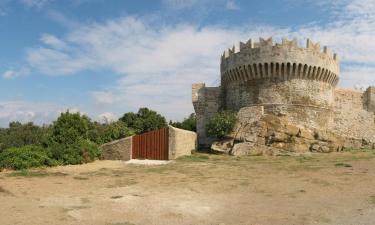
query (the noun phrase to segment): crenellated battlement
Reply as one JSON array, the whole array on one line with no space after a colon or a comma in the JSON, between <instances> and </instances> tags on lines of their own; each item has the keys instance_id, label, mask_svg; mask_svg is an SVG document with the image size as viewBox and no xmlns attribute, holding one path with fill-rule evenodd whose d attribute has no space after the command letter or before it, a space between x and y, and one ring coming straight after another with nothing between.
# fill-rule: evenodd
<instances>
[{"instance_id":1,"label":"crenellated battlement","mask_svg":"<svg viewBox=\"0 0 375 225\"><path fill-rule=\"evenodd\" d=\"M308 39L305 47L299 47L297 39L290 40L283 38L281 43L274 43L272 37L267 39L260 38L259 42L255 42L251 39L244 43L240 41L239 48L233 47L224 51L221 60L221 75L222 85L226 85L229 82L245 82L249 80L262 79L269 79L269 78L282 80L295 79L306 79L319 81L328 83L333 86L337 85L339 78L339 57L325 46L321 49L319 42L315 43Z\"/></svg>"},{"instance_id":2,"label":"crenellated battlement","mask_svg":"<svg viewBox=\"0 0 375 225\"><path fill-rule=\"evenodd\" d=\"M299 47L297 39L288 40L287 38L283 38L281 43L274 43L272 37L267 39L259 38L259 42L255 42L250 38L246 43L242 42L239 43L239 49L234 46L225 50L222 56L222 61L233 55L240 52L245 51L250 51L255 49L266 48L284 48L289 50L294 49L302 51L304 50L309 51L315 53L319 53L323 55L323 56L327 56L336 61L339 61L339 58L337 54L332 52L327 46L324 46L322 51L321 49L320 42L313 43L310 39L307 39L305 47Z\"/></svg>"}]
</instances>

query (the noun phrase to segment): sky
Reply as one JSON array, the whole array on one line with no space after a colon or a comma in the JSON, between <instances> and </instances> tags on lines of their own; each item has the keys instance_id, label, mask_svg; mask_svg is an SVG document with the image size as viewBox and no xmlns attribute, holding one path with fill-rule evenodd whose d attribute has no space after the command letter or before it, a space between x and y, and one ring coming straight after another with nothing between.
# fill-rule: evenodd
<instances>
[{"instance_id":1,"label":"sky","mask_svg":"<svg viewBox=\"0 0 375 225\"><path fill-rule=\"evenodd\" d=\"M218 86L220 78L220 57L224 50L250 38L255 39L273 37L275 41L280 41L282 37L297 38L300 45L304 46L307 38L320 42L322 46L327 46L341 57L341 70L339 87L362 88L375 84L375 0L191 0L0 0L0 127L7 127L10 121L33 122L40 124L48 124L55 120L61 112L68 110L72 112L81 112L98 121L113 120L130 111L136 112L139 107L148 107L159 112L170 120L181 120L193 112L191 100L191 84L203 82L208 86Z\"/></svg>"}]
</instances>

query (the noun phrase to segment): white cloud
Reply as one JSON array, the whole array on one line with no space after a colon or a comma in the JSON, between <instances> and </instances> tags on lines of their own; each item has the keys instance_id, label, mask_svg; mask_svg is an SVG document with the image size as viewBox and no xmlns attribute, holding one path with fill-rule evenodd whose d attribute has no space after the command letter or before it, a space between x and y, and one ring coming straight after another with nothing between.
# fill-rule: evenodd
<instances>
[{"instance_id":1,"label":"white cloud","mask_svg":"<svg viewBox=\"0 0 375 225\"><path fill-rule=\"evenodd\" d=\"M60 111L57 106L49 104L38 103L34 103L21 101L8 101L4 102L0 102L0 126L3 127L7 126L9 122L14 121L19 121L23 123L32 121L39 124L50 122L55 119L58 115Z\"/></svg>"},{"instance_id":2,"label":"white cloud","mask_svg":"<svg viewBox=\"0 0 375 225\"><path fill-rule=\"evenodd\" d=\"M55 36L50 34L43 34L40 39L44 44L48 45L53 48L58 49L64 49L66 47L66 43Z\"/></svg>"},{"instance_id":3,"label":"white cloud","mask_svg":"<svg viewBox=\"0 0 375 225\"><path fill-rule=\"evenodd\" d=\"M163 4L173 9L181 9L190 8L194 6L195 5L201 1L198 0L163 0Z\"/></svg>"},{"instance_id":4,"label":"white cloud","mask_svg":"<svg viewBox=\"0 0 375 225\"><path fill-rule=\"evenodd\" d=\"M105 91L97 91L92 93L94 98L95 98L96 102L97 102L101 104L111 104L115 102L115 98L113 94L111 92Z\"/></svg>"},{"instance_id":5,"label":"white cloud","mask_svg":"<svg viewBox=\"0 0 375 225\"><path fill-rule=\"evenodd\" d=\"M105 112L101 114L98 117L99 122L105 123L109 123L115 121L117 119L117 115L116 117L113 113L109 112Z\"/></svg>"},{"instance_id":6,"label":"white cloud","mask_svg":"<svg viewBox=\"0 0 375 225\"><path fill-rule=\"evenodd\" d=\"M45 5L53 1L54 0L20 0L21 3L29 7L33 7L39 9L43 8Z\"/></svg>"},{"instance_id":7,"label":"white cloud","mask_svg":"<svg viewBox=\"0 0 375 225\"><path fill-rule=\"evenodd\" d=\"M226 8L230 10L238 10L239 8L239 6L237 4L235 0L227 0L226 4Z\"/></svg>"},{"instance_id":8,"label":"white cloud","mask_svg":"<svg viewBox=\"0 0 375 225\"><path fill-rule=\"evenodd\" d=\"M10 70L5 71L2 75L3 79L8 79L6 80L15 79L17 77L21 76L25 76L30 74L30 69L25 67L23 68L22 68L18 70L8 69Z\"/></svg>"},{"instance_id":9,"label":"white cloud","mask_svg":"<svg viewBox=\"0 0 375 225\"><path fill-rule=\"evenodd\" d=\"M7 127L9 123L13 121L18 121L22 123L31 122L41 125L45 124L49 124L57 119L60 114L64 112L68 111L72 113L79 112L83 115L89 115L75 106L62 106L57 104L51 103L40 102L18 101L0 101L0 127Z\"/></svg>"},{"instance_id":10,"label":"white cloud","mask_svg":"<svg viewBox=\"0 0 375 225\"><path fill-rule=\"evenodd\" d=\"M239 9L238 4L237 6L236 0L163 0L162 2L164 6L165 6L170 9L175 10L191 10L189 9L198 10L202 10L201 13L206 13L207 11L211 11L223 8L224 9L231 10L235 10Z\"/></svg>"}]
</instances>

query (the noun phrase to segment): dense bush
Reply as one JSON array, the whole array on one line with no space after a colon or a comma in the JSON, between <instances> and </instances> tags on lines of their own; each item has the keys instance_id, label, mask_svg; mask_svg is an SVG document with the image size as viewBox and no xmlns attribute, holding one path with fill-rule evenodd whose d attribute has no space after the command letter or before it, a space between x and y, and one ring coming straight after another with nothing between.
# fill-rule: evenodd
<instances>
[{"instance_id":1,"label":"dense bush","mask_svg":"<svg viewBox=\"0 0 375 225\"><path fill-rule=\"evenodd\" d=\"M219 139L223 138L229 134L233 129L236 121L236 114L232 112L228 111L224 111L216 114L212 117L209 120L206 126L206 131L208 135L208 136L213 137L219 138Z\"/></svg>"},{"instance_id":2,"label":"dense bush","mask_svg":"<svg viewBox=\"0 0 375 225\"><path fill-rule=\"evenodd\" d=\"M158 129L167 126L167 124L165 118L156 112L147 108L140 108L138 112L136 114L131 112L124 114L119 120L125 123L126 126L133 130L137 134L143 133Z\"/></svg>"},{"instance_id":3,"label":"dense bush","mask_svg":"<svg viewBox=\"0 0 375 225\"><path fill-rule=\"evenodd\" d=\"M65 145L67 146L77 144L80 140L88 138L89 128L91 122L88 117L79 113L71 113L68 111L61 114L59 118L53 123L52 128L50 139L52 142Z\"/></svg>"},{"instance_id":4,"label":"dense bush","mask_svg":"<svg viewBox=\"0 0 375 225\"><path fill-rule=\"evenodd\" d=\"M197 114L193 113L187 118L186 118L181 122L172 122L171 120L169 124L172 126L183 129L193 131L195 132L196 130L196 115Z\"/></svg>"},{"instance_id":5,"label":"dense bush","mask_svg":"<svg viewBox=\"0 0 375 225\"><path fill-rule=\"evenodd\" d=\"M48 127L44 126L44 127L37 126L30 122L31 123L22 124L18 122L11 122L8 129L0 129L0 151L8 148L17 147L21 147L27 145L45 146L48 138Z\"/></svg>"},{"instance_id":6,"label":"dense bush","mask_svg":"<svg viewBox=\"0 0 375 225\"><path fill-rule=\"evenodd\" d=\"M72 165L85 163L93 161L99 157L101 153L99 146L95 143L88 140L81 140L74 144L66 145L52 143L50 147L50 151L52 155L52 158L56 160L60 163L66 165L72 164Z\"/></svg>"},{"instance_id":7,"label":"dense bush","mask_svg":"<svg viewBox=\"0 0 375 225\"><path fill-rule=\"evenodd\" d=\"M0 169L8 168L9 169L16 169L16 170L42 166L52 166L57 165L57 161L53 160L49 152L45 149L41 147L37 146L32 146L28 145L30 146L25 146L17 148L10 148L5 150L0 153Z\"/></svg>"},{"instance_id":8,"label":"dense bush","mask_svg":"<svg viewBox=\"0 0 375 225\"><path fill-rule=\"evenodd\" d=\"M108 123L108 124L93 123L89 131L89 135L88 135L90 140L100 145L106 143L119 139L130 136L134 135L135 133L132 129L128 128L125 123L121 121L117 121L117 122Z\"/></svg>"},{"instance_id":9,"label":"dense bush","mask_svg":"<svg viewBox=\"0 0 375 225\"><path fill-rule=\"evenodd\" d=\"M89 141L89 132L93 125L89 118L85 116L78 113L73 113L67 112L61 114L59 118L53 123L52 130L49 143L49 148L53 158L57 160L61 163L66 165L69 164L79 164L93 161L95 159L100 155L100 151L99 147L96 143Z\"/></svg>"}]
</instances>

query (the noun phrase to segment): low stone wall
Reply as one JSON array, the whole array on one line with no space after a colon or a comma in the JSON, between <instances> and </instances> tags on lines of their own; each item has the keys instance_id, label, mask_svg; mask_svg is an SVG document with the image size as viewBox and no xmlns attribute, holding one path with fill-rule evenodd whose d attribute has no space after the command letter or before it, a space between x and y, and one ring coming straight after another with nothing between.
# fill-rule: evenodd
<instances>
[{"instance_id":1,"label":"low stone wall","mask_svg":"<svg viewBox=\"0 0 375 225\"><path fill-rule=\"evenodd\" d=\"M131 159L132 145L132 135L131 137L127 137L122 139L107 143L101 146L102 151L102 155L101 159L104 160L122 160L126 161Z\"/></svg>"},{"instance_id":2,"label":"low stone wall","mask_svg":"<svg viewBox=\"0 0 375 225\"><path fill-rule=\"evenodd\" d=\"M169 160L172 160L184 155L191 155L191 152L197 148L197 133L169 126L169 141L168 145L169 149ZM102 151L102 155L101 160L121 160L126 161L132 159L132 140L133 136L125 138L108 143L101 146Z\"/></svg>"},{"instance_id":3,"label":"low stone wall","mask_svg":"<svg viewBox=\"0 0 375 225\"><path fill-rule=\"evenodd\" d=\"M169 160L172 160L185 155L191 155L191 151L196 150L197 144L197 134L194 132L176 128L171 126L169 126Z\"/></svg>"}]
</instances>

